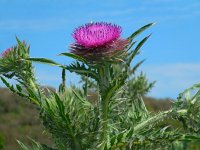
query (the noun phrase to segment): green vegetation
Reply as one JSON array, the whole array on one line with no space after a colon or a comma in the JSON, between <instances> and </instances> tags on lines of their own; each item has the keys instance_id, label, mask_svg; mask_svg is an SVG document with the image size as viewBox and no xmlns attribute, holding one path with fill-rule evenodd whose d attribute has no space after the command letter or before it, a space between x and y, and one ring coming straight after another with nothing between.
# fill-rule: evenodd
<instances>
[{"instance_id":1,"label":"green vegetation","mask_svg":"<svg viewBox=\"0 0 200 150\"><path fill-rule=\"evenodd\" d=\"M5 88L0 88L0 149L5 150L20 150L17 140L21 141L27 145L31 145L31 141L29 138L33 139L42 143L51 145L53 144L50 136L44 130L44 128L38 118L38 113L37 108L33 105L27 102L20 97L14 94L7 89ZM167 99L158 100L158 99L149 98L145 97L144 100L147 105L147 108L152 111L157 111L166 110L171 107L171 102ZM96 94L90 92L89 100L90 99L96 99Z\"/></svg>"},{"instance_id":2,"label":"green vegetation","mask_svg":"<svg viewBox=\"0 0 200 150\"><path fill-rule=\"evenodd\" d=\"M31 145L31 140L28 138L30 138L45 144L53 145L53 143L50 136L44 130L44 128L38 118L38 113L37 108L33 105L23 100L18 96L10 92L8 89L4 88L0 88L0 144L0 150L20 150L20 148L17 142L18 139L27 145ZM157 99L148 97L144 97L144 101L146 105L148 110L153 113L161 111L168 110L172 107L172 100L168 99ZM163 122L158 125L163 127L168 124L172 124L178 128L180 128L182 125L176 121L172 120L173 119L169 119L164 122ZM188 150L198 150L200 146L197 142L192 142L189 147ZM97 98L95 93L90 92L88 95L89 95L88 99L92 100Z\"/></svg>"}]
</instances>

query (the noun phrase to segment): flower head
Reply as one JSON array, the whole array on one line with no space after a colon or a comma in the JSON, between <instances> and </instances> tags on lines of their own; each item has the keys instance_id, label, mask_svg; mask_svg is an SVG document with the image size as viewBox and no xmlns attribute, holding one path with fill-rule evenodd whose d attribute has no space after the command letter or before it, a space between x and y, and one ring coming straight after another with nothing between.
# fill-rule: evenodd
<instances>
[{"instance_id":1,"label":"flower head","mask_svg":"<svg viewBox=\"0 0 200 150\"><path fill-rule=\"evenodd\" d=\"M124 40L120 38L120 37L122 30L120 26L114 24L102 22L99 22L95 23L89 23L85 25L76 28L72 35L75 40L75 43L71 45L71 52L75 54L79 55L85 58L94 58L108 56L108 54L110 54L119 50L122 50L127 45L128 41L127 39Z\"/></svg>"},{"instance_id":2,"label":"flower head","mask_svg":"<svg viewBox=\"0 0 200 150\"><path fill-rule=\"evenodd\" d=\"M8 48L3 52L1 54L2 57L6 57L10 52L12 49L13 48Z\"/></svg>"},{"instance_id":3,"label":"flower head","mask_svg":"<svg viewBox=\"0 0 200 150\"><path fill-rule=\"evenodd\" d=\"M102 46L113 41L114 41L120 37L121 31L121 27L119 26L106 23L90 23L83 26L82 26L74 30L73 36L76 41L76 43L81 45L87 48L91 48L95 47Z\"/></svg>"}]
</instances>

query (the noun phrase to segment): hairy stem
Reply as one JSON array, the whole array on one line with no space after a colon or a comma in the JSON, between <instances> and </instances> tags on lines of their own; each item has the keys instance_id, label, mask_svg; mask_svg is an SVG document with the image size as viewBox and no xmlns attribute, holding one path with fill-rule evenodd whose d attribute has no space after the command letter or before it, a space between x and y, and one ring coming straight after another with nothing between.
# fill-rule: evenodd
<instances>
[{"instance_id":1,"label":"hairy stem","mask_svg":"<svg viewBox=\"0 0 200 150\"><path fill-rule=\"evenodd\" d=\"M100 80L99 84L100 96L101 112L101 131L102 129L100 136L100 142L102 143L106 140L108 139L108 121L109 105L109 99L107 95L108 95L107 90L109 86L109 70L108 66L104 66L100 68L99 67L99 72Z\"/></svg>"}]
</instances>

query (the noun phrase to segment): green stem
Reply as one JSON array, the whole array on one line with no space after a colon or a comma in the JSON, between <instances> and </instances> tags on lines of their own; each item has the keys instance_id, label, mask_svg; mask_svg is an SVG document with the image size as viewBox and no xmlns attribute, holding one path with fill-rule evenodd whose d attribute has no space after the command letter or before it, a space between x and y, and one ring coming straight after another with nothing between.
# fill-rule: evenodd
<instances>
[{"instance_id":1,"label":"green stem","mask_svg":"<svg viewBox=\"0 0 200 150\"><path fill-rule=\"evenodd\" d=\"M84 87L84 96L87 97L88 91L88 76L86 76Z\"/></svg>"},{"instance_id":2,"label":"green stem","mask_svg":"<svg viewBox=\"0 0 200 150\"><path fill-rule=\"evenodd\" d=\"M66 86L66 73L65 69L62 69L62 85L64 89Z\"/></svg>"},{"instance_id":3,"label":"green stem","mask_svg":"<svg viewBox=\"0 0 200 150\"><path fill-rule=\"evenodd\" d=\"M108 121L109 105L109 99L107 95L108 95L107 90L109 86L109 70L108 66L104 66L104 67L99 68L99 72L100 80L99 84L100 96L101 112L101 131L102 129L100 136L100 142L102 143L109 138L108 131Z\"/></svg>"},{"instance_id":4,"label":"green stem","mask_svg":"<svg viewBox=\"0 0 200 150\"><path fill-rule=\"evenodd\" d=\"M64 93L65 92L66 82L66 73L65 69L62 69L62 82L59 87L59 91L60 93Z\"/></svg>"},{"instance_id":5,"label":"green stem","mask_svg":"<svg viewBox=\"0 0 200 150\"><path fill-rule=\"evenodd\" d=\"M108 115L109 107L108 109L109 104L109 100L108 99L104 99L102 103L103 103L102 106L103 107L102 110L102 130L101 141L103 141L107 139L108 131Z\"/></svg>"}]
</instances>

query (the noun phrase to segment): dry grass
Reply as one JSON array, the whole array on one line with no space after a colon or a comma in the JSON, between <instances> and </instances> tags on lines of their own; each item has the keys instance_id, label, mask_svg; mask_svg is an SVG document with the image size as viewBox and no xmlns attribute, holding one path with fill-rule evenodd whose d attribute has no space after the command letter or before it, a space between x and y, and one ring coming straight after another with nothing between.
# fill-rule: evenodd
<instances>
[{"instance_id":1,"label":"dry grass","mask_svg":"<svg viewBox=\"0 0 200 150\"><path fill-rule=\"evenodd\" d=\"M7 89L1 88L0 91L0 136L2 140L3 138L3 143L4 145L3 150L18 150L19 148L17 143L16 140L19 140L27 144L31 144L29 139L31 138L46 144L51 144L51 140L47 134L45 134L44 129L39 120L39 116L36 108L25 100L23 100L19 97L13 94L9 91ZM1 145L0 148L1 150Z\"/></svg>"}]
</instances>

